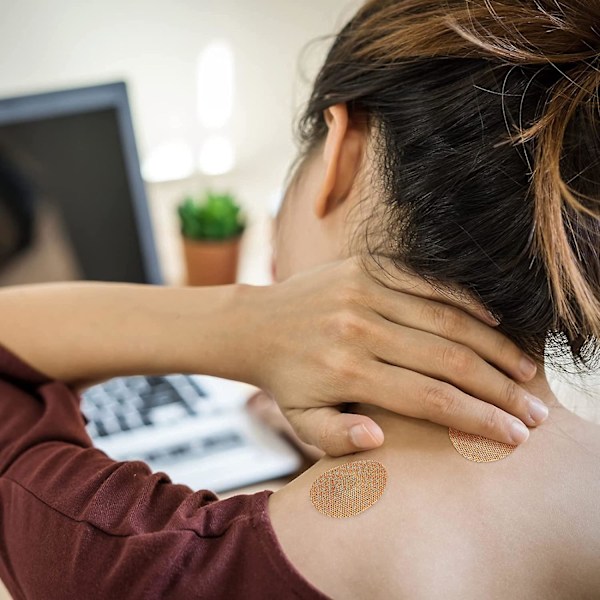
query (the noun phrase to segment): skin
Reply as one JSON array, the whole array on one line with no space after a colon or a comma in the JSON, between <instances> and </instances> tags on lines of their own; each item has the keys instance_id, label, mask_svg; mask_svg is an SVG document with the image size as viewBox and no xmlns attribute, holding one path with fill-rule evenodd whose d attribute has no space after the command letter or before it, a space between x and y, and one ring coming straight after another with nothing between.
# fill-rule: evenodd
<instances>
[{"instance_id":1,"label":"skin","mask_svg":"<svg viewBox=\"0 0 600 600\"><path fill-rule=\"evenodd\" d=\"M333 598L394 598L429 599L522 598L533 599L596 598L600 587L600 516L596 508L600 490L600 431L598 426L582 420L563 407L548 386L543 364L539 364L535 378L523 386L528 393L543 400L551 416L531 433L530 439L502 461L482 464L470 462L458 454L450 443L446 426L395 414L383 408L365 404L352 405L353 412L370 416L383 430L386 440L380 448L340 458L325 456L295 480L270 496L269 508L272 524L285 554L298 571L319 589ZM337 250L343 253L348 239L352 237L351 217L359 202L360 174L368 172L367 155L368 133L350 121L344 105L327 110L329 130L326 142L305 161L289 189L277 223L276 273L283 278L332 258ZM357 459L373 459L382 462L388 471L388 485L381 499L363 514L347 519L334 519L320 514L310 503L309 490L314 480L327 469ZM468 368L457 372L457 382L469 379ZM450 402L444 410L455 411L457 404Z\"/></svg>"}]
</instances>

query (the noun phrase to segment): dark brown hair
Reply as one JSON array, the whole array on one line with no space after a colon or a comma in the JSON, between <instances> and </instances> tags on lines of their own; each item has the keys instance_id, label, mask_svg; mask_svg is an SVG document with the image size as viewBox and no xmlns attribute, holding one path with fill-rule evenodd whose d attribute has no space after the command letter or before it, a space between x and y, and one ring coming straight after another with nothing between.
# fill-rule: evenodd
<instances>
[{"instance_id":1,"label":"dark brown hair","mask_svg":"<svg viewBox=\"0 0 600 600\"><path fill-rule=\"evenodd\" d=\"M574 0L370 0L339 33L318 76L299 130L306 151L323 141L327 129L322 112L329 106L345 101L352 115L365 115L377 141L377 185L384 211L369 227L383 234L384 243L370 251L394 257L399 267L406 267L433 282L466 288L499 318L501 330L539 360L549 342L555 359L567 348L580 366L594 366L600 349L600 1Z\"/></svg>"}]
</instances>

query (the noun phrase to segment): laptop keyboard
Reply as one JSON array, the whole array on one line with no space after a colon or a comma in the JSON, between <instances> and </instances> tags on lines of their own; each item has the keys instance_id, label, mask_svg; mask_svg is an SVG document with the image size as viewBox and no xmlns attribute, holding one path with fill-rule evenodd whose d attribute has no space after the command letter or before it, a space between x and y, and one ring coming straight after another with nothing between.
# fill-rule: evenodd
<instances>
[{"instance_id":1,"label":"laptop keyboard","mask_svg":"<svg viewBox=\"0 0 600 600\"><path fill-rule=\"evenodd\" d=\"M215 399L210 399L195 379L186 375L169 375L169 376L117 378L93 387L84 392L82 399L82 410L90 422L87 427L89 435L93 438L105 437L117 433L154 425L163 425L177 422L191 416L216 414L222 411Z\"/></svg>"},{"instance_id":2,"label":"laptop keyboard","mask_svg":"<svg viewBox=\"0 0 600 600\"><path fill-rule=\"evenodd\" d=\"M175 374L162 376L122 377L91 387L82 394L82 412L88 418L87 430L96 447L118 461L141 460L147 463L152 470L167 473L175 482L185 484L194 489L209 489L220 492L291 474L300 467L301 460L296 451L277 434L261 423L255 421L245 409L248 390L243 384L207 377Z\"/></svg>"}]
</instances>

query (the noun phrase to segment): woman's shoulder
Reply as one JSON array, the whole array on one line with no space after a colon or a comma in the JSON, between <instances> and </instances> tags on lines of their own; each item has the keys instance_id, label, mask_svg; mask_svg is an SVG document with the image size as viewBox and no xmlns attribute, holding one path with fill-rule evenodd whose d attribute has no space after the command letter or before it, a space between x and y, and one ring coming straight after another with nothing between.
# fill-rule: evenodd
<instances>
[{"instance_id":1,"label":"woman's shoulder","mask_svg":"<svg viewBox=\"0 0 600 600\"><path fill-rule=\"evenodd\" d=\"M514 597L515 587L523 591L523 597L583 597L592 589L600 590L597 558L600 554L600 516L595 508L600 491L600 428L556 409L545 426L532 431L528 442L498 461L479 463L468 460L455 450L446 427L406 419L396 430L385 426L386 443L379 449L339 458L324 458L268 500L273 527L286 554L307 579L333 598L398 596L429 598ZM318 511L311 501L311 489L320 476L335 467L360 460L374 461L385 469L387 476L384 492L372 506L358 515L335 519ZM562 590L554 581L560 572Z\"/></svg>"}]
</instances>

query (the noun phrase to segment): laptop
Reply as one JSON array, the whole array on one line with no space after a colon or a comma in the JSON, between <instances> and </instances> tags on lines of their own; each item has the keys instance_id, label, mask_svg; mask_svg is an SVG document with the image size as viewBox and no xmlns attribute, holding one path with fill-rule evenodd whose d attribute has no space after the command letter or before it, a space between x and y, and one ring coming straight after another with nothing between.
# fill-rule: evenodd
<instances>
[{"instance_id":1,"label":"laptop","mask_svg":"<svg viewBox=\"0 0 600 600\"><path fill-rule=\"evenodd\" d=\"M0 222L2 233L0 247L0 286L52 281L83 280L162 284L162 280L140 168L125 83L118 83L4 99L0 99ZM88 421L87 428L96 446L117 460L145 460L152 469L166 472L176 483L221 492L295 473L303 461L293 446L245 410L246 399L257 390L244 384L197 375L167 374L160 377L123 377L92 387L82 395L82 410Z\"/></svg>"}]
</instances>

